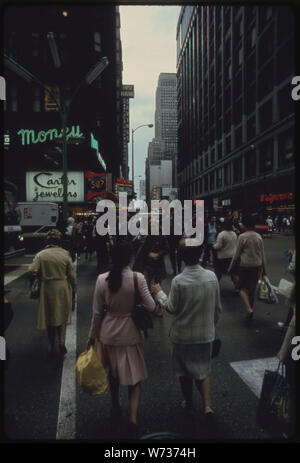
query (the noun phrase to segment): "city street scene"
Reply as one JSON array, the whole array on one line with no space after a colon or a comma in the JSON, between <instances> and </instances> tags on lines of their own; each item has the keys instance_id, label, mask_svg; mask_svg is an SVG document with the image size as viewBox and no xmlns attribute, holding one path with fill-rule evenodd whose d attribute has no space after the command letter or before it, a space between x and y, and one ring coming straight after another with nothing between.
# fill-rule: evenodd
<instances>
[{"instance_id":1,"label":"city street scene","mask_svg":"<svg viewBox=\"0 0 300 463\"><path fill-rule=\"evenodd\" d=\"M149 442L168 449L170 456L185 456L200 442L297 441L296 376L300 351L296 328L295 117L292 80L295 75L295 10L290 6L222 5L163 6L98 4L42 5L8 5L4 12L4 76L6 91L4 106L4 313L1 337L1 367L3 375L3 442L102 442L108 447L104 457L120 458L119 449Z\"/></svg>"}]
</instances>

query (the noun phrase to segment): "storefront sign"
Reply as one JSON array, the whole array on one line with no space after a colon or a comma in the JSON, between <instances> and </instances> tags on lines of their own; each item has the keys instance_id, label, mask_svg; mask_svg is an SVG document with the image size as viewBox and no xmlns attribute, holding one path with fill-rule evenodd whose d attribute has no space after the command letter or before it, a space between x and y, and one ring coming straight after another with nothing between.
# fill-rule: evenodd
<instances>
[{"instance_id":1,"label":"storefront sign","mask_svg":"<svg viewBox=\"0 0 300 463\"><path fill-rule=\"evenodd\" d=\"M85 173L86 185L86 192L85 197L86 201L98 201L98 197L106 194L111 192L111 174L105 173L101 173L87 172Z\"/></svg>"},{"instance_id":2,"label":"storefront sign","mask_svg":"<svg viewBox=\"0 0 300 463\"><path fill-rule=\"evenodd\" d=\"M52 141L58 139L62 139L63 135L63 130L52 129L46 130L41 130L37 132L32 129L20 129L17 133L21 138L21 142L22 146L28 145L32 144L43 143L47 141ZM81 126L77 125L70 128L68 126L66 129L66 140L73 139L84 139L84 134L80 131L80 127Z\"/></svg>"},{"instance_id":3,"label":"storefront sign","mask_svg":"<svg viewBox=\"0 0 300 463\"><path fill-rule=\"evenodd\" d=\"M263 194L260 195L260 202L268 202L271 204L275 201L282 200L286 200L293 199L293 194L289 192L290 193L277 194L273 194L271 193L267 195Z\"/></svg>"},{"instance_id":4,"label":"storefront sign","mask_svg":"<svg viewBox=\"0 0 300 463\"><path fill-rule=\"evenodd\" d=\"M115 188L115 194L117 195L122 192L125 192L129 195L133 194L132 193L132 180L117 178L116 177Z\"/></svg>"},{"instance_id":5,"label":"storefront sign","mask_svg":"<svg viewBox=\"0 0 300 463\"><path fill-rule=\"evenodd\" d=\"M46 201L63 202L63 172L26 172L26 201ZM84 201L84 177L83 172L68 172L67 180L68 186L68 202L80 202Z\"/></svg>"}]
</instances>

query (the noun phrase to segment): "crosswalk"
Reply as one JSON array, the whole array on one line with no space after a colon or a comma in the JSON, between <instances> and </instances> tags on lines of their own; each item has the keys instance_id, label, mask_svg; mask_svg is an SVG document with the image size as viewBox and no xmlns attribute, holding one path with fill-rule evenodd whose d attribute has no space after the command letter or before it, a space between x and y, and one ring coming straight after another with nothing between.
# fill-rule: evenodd
<instances>
[{"instance_id":1,"label":"crosswalk","mask_svg":"<svg viewBox=\"0 0 300 463\"><path fill-rule=\"evenodd\" d=\"M279 361L277 357L272 357L270 358L266 358L233 362L229 364L239 376L255 395L259 398L260 396L264 374L266 369L273 371L277 370L278 365Z\"/></svg>"}]
</instances>

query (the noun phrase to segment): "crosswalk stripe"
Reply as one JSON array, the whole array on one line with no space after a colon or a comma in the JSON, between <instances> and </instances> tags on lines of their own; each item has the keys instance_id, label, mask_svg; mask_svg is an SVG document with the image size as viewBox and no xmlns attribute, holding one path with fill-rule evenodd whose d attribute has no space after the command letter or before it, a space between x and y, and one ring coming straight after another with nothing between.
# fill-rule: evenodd
<instances>
[{"instance_id":1,"label":"crosswalk stripe","mask_svg":"<svg viewBox=\"0 0 300 463\"><path fill-rule=\"evenodd\" d=\"M229 364L236 372L244 382L252 391L259 399L260 395L265 371L267 369L272 371L277 370L278 364L279 361L277 357L273 357L269 358L265 358L233 362Z\"/></svg>"}]
</instances>

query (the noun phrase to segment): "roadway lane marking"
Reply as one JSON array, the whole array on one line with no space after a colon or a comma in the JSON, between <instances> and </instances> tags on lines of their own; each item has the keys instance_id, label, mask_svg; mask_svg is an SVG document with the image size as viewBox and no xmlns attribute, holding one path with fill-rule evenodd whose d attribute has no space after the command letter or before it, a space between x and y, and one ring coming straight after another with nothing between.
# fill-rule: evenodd
<instances>
[{"instance_id":1,"label":"roadway lane marking","mask_svg":"<svg viewBox=\"0 0 300 463\"><path fill-rule=\"evenodd\" d=\"M75 439L76 435L76 377L75 373L76 357L76 346L77 324L77 296L76 294L75 308L71 315L66 331L66 343L67 353L64 359L62 374L58 419L57 426L56 439ZM77 258L75 261L76 274L77 272Z\"/></svg>"},{"instance_id":2,"label":"roadway lane marking","mask_svg":"<svg viewBox=\"0 0 300 463\"><path fill-rule=\"evenodd\" d=\"M279 359L276 357L267 358L259 359L244 361L233 362L229 364L236 372L244 382L252 391L259 399L260 396L264 374L266 369L273 371L277 370Z\"/></svg>"}]
</instances>

